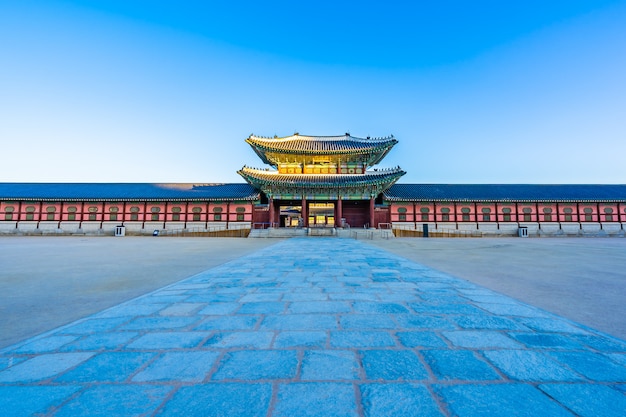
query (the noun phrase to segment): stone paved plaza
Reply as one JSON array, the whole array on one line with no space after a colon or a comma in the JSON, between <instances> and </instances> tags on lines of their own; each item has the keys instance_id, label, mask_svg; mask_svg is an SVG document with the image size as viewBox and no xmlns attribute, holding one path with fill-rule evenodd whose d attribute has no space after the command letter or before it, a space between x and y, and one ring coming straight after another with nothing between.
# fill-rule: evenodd
<instances>
[{"instance_id":1,"label":"stone paved plaza","mask_svg":"<svg viewBox=\"0 0 626 417\"><path fill-rule=\"evenodd\" d=\"M492 416L624 416L626 408L626 342L359 241L328 238L286 240L205 271L191 277L0 351L0 414L4 416L116 416Z\"/></svg>"}]
</instances>

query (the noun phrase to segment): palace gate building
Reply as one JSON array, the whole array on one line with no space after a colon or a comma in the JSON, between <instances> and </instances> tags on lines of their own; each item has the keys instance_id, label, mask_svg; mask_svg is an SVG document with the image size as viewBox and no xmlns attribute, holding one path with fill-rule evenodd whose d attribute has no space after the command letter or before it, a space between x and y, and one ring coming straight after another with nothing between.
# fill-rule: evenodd
<instances>
[{"instance_id":1,"label":"palace gate building","mask_svg":"<svg viewBox=\"0 0 626 417\"><path fill-rule=\"evenodd\" d=\"M517 235L519 229L524 228L532 235L595 235L624 236L626 219L626 185L544 185L404 184L398 182L405 173L400 167L375 169L398 141L392 136L381 138L358 138L348 134L336 136L310 136L295 134L287 137L262 137L251 135L246 140L264 164L262 168L243 167L238 172L246 182L229 184L77 183L0 183L0 234L112 234L121 225L128 234L150 234L154 232L226 230L233 229L330 229L334 230L384 228L449 232L470 232L485 235Z\"/></svg>"}]
</instances>

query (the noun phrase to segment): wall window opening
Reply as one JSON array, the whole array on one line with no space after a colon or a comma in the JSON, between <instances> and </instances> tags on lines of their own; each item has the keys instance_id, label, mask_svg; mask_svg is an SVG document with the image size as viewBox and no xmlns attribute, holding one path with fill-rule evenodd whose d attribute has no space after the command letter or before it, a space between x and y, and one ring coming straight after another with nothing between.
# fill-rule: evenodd
<instances>
[{"instance_id":1,"label":"wall window opening","mask_svg":"<svg viewBox=\"0 0 626 417\"><path fill-rule=\"evenodd\" d=\"M502 209L503 215L503 221L508 222L512 221L511 220L511 209L509 208L504 208Z\"/></svg>"}]
</instances>

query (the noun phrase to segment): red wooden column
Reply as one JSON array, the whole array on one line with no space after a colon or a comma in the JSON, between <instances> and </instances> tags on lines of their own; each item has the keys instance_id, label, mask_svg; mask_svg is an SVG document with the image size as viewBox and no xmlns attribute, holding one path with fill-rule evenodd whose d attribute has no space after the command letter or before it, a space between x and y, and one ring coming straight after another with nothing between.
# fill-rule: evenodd
<instances>
[{"instance_id":1,"label":"red wooden column","mask_svg":"<svg viewBox=\"0 0 626 417\"><path fill-rule=\"evenodd\" d=\"M303 196L301 204L302 205L301 209L301 213L303 221L303 227L308 227L308 220L307 201Z\"/></svg>"},{"instance_id":2,"label":"red wooden column","mask_svg":"<svg viewBox=\"0 0 626 417\"><path fill-rule=\"evenodd\" d=\"M340 196L337 201L337 212L335 220L335 225L336 227L340 227L342 226L341 222L342 214L342 200Z\"/></svg>"},{"instance_id":3,"label":"red wooden column","mask_svg":"<svg viewBox=\"0 0 626 417\"><path fill-rule=\"evenodd\" d=\"M268 200L269 206L269 223L270 223L269 227L271 228L273 227L274 219L274 204L273 197L271 196L269 196L269 202Z\"/></svg>"},{"instance_id":4,"label":"red wooden column","mask_svg":"<svg viewBox=\"0 0 626 417\"><path fill-rule=\"evenodd\" d=\"M374 228L375 216L375 199L373 196L370 200L370 221L369 226L370 228Z\"/></svg>"}]
</instances>

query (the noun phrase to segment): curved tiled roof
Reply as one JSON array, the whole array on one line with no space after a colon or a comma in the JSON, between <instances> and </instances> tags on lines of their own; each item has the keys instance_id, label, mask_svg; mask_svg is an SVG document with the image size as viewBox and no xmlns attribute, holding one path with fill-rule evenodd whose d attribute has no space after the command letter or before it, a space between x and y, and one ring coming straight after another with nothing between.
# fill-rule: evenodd
<instances>
[{"instance_id":1,"label":"curved tiled roof","mask_svg":"<svg viewBox=\"0 0 626 417\"><path fill-rule=\"evenodd\" d=\"M386 154L397 142L393 135L383 138L362 138L354 137L348 134L340 136L312 136L295 134L291 136L278 138L279 137L269 138L252 135L246 140L265 163L275 165L275 162L268 158L266 153L271 152L273 153L299 155L305 154L310 155L340 155L369 154L374 155L374 159L369 161L370 165L374 165L380 161Z\"/></svg>"},{"instance_id":2,"label":"curved tiled roof","mask_svg":"<svg viewBox=\"0 0 626 417\"><path fill-rule=\"evenodd\" d=\"M383 193L386 199L398 201L530 201L558 202L563 201L581 202L588 201L626 202L626 185L572 185L568 184L558 185L496 184L395 184Z\"/></svg>"},{"instance_id":3,"label":"curved tiled roof","mask_svg":"<svg viewBox=\"0 0 626 417\"><path fill-rule=\"evenodd\" d=\"M164 184L148 183L0 183L0 200L70 200L127 201L184 200L188 201L233 200L255 200L259 198L259 191L248 184L214 184L168 183Z\"/></svg>"},{"instance_id":4,"label":"curved tiled roof","mask_svg":"<svg viewBox=\"0 0 626 417\"><path fill-rule=\"evenodd\" d=\"M373 185L389 184L398 180L406 172L398 167L391 169L372 171L366 171L365 174L282 174L277 171L252 168L244 166L238 173L245 179L252 184L267 185L271 184L294 187L320 188L333 187L353 187Z\"/></svg>"}]
</instances>

